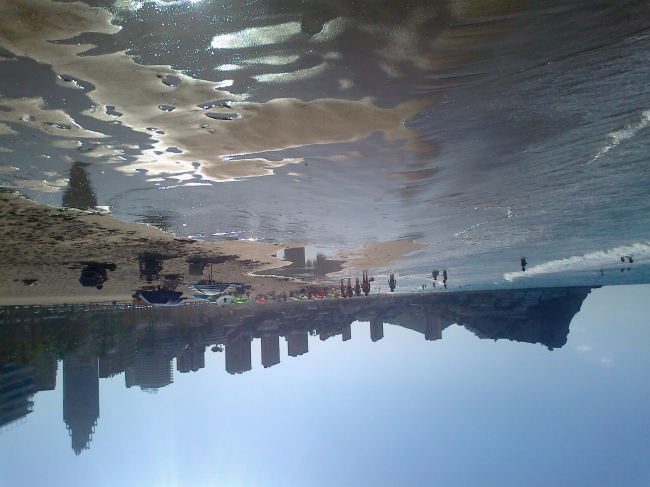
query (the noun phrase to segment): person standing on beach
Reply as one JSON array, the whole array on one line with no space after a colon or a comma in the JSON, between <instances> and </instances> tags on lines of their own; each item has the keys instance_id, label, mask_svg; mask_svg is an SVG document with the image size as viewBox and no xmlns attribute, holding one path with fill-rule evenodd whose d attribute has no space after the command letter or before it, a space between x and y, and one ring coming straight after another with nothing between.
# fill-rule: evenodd
<instances>
[{"instance_id":1,"label":"person standing on beach","mask_svg":"<svg viewBox=\"0 0 650 487\"><path fill-rule=\"evenodd\" d=\"M367 271L363 271L362 281L363 279L362 289L366 297L369 293L371 288L370 285L370 280L369 280Z\"/></svg>"}]
</instances>

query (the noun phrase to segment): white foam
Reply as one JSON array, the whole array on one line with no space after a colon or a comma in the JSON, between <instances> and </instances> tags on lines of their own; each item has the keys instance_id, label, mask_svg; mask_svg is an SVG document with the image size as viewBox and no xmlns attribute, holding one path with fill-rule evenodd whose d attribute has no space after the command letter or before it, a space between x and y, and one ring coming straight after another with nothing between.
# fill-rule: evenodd
<instances>
[{"instance_id":1,"label":"white foam","mask_svg":"<svg viewBox=\"0 0 650 487\"><path fill-rule=\"evenodd\" d=\"M179 5L200 3L203 0L144 0L140 1L130 0L115 0L114 7L119 10L125 10L136 11L142 8L147 3L153 3L160 8L170 7Z\"/></svg>"},{"instance_id":2,"label":"white foam","mask_svg":"<svg viewBox=\"0 0 650 487\"><path fill-rule=\"evenodd\" d=\"M650 125L650 109L642 111L642 115L640 121L631 124L617 131L609 133L608 135L611 139L604 148L599 151L589 163L595 162L599 158L624 141L632 138L640 131Z\"/></svg>"},{"instance_id":3,"label":"white foam","mask_svg":"<svg viewBox=\"0 0 650 487\"><path fill-rule=\"evenodd\" d=\"M568 258L550 261L539 265L528 268L525 272L517 272L505 273L504 277L507 281L547 274L570 271L591 270L597 270L606 265L610 265L620 263L621 256L631 256L635 261L650 260L650 242L641 242L626 246L622 246L602 251L593 252L578 256L573 256Z\"/></svg>"},{"instance_id":4,"label":"white foam","mask_svg":"<svg viewBox=\"0 0 650 487\"><path fill-rule=\"evenodd\" d=\"M261 27L255 27L243 29L237 32L225 34L217 35L211 40L211 47L214 49L239 49L257 46L262 46L284 42L301 32L301 22L294 21L281 24Z\"/></svg>"}]
</instances>

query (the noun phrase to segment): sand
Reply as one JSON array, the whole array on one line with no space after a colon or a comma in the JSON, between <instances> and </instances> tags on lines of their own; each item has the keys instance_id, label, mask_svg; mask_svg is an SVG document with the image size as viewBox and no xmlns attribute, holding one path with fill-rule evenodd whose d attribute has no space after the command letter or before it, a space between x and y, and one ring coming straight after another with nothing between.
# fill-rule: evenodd
<instances>
[{"instance_id":1,"label":"sand","mask_svg":"<svg viewBox=\"0 0 650 487\"><path fill-rule=\"evenodd\" d=\"M427 244L402 240L397 241L381 242L370 242L362 245L360 249L339 254L336 258L341 258L345 261L344 266L344 271L365 270L373 268L388 267L398 262L408 258L408 255L427 246Z\"/></svg>"},{"instance_id":2,"label":"sand","mask_svg":"<svg viewBox=\"0 0 650 487\"><path fill-rule=\"evenodd\" d=\"M205 243L175 236L148 225L120 221L107 214L70 209L57 208L37 203L11 192L0 192L0 305L38 305L131 301L133 292L147 283L140 279L138 256L146 254L156 255L164 261L162 274L182 274L186 283L199 278L188 276L188 260L193 259L212 260L213 279L222 282L239 282L251 287L251 295L288 292L301 289L311 283L293 278L255 275L254 272L282 267L290 263L274 256L281 250L291 247L306 246L310 243L265 243L237 240L218 243ZM338 253L336 257L344 262L342 271L330 275L334 286L341 277L361 277L360 271L390 267L426 245L408 241L366 243L359 248ZM107 271L108 280L101 290L80 284L79 279L85 262L115 263L116 271ZM181 285L178 289L191 298L192 291ZM205 268L202 279L209 278L210 268ZM24 280L38 280L34 285L25 285ZM315 285L324 285L322 280Z\"/></svg>"},{"instance_id":3,"label":"sand","mask_svg":"<svg viewBox=\"0 0 650 487\"><path fill-rule=\"evenodd\" d=\"M284 247L278 244L259 243L235 241L222 244L210 244L181 239L147 225L122 222L110 216L71 209L59 209L36 203L13 193L0 193L0 305L11 305L130 301L133 291L145 284L140 280L138 256L144 253L158 254L164 258L163 274L188 274L188 259L193 258L212 259L225 262L213 264L213 279L225 282L239 282L252 286L252 294L298 290L306 284L296 280L252 275L253 271L283 266L288 263L271 256ZM108 279L102 290L82 286L79 282L83 261L109 262L117 265L117 270L107 272ZM37 284L29 286L22 282L27 279L38 279ZM191 295L182 285L177 289ZM204 278L209 276L209 269L205 269Z\"/></svg>"}]
</instances>

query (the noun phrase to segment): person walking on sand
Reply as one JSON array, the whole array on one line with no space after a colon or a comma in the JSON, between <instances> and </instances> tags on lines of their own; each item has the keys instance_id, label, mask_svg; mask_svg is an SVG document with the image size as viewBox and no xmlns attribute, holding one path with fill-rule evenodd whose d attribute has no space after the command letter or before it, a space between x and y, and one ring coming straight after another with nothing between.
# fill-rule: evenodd
<instances>
[{"instance_id":1,"label":"person walking on sand","mask_svg":"<svg viewBox=\"0 0 650 487\"><path fill-rule=\"evenodd\" d=\"M446 283L446 282L448 278L447 272L445 269L443 272L443 284Z\"/></svg>"},{"instance_id":2,"label":"person walking on sand","mask_svg":"<svg viewBox=\"0 0 650 487\"><path fill-rule=\"evenodd\" d=\"M523 271L524 273L526 269L525 268L527 264L526 258L522 257L520 262L521 266L522 273Z\"/></svg>"},{"instance_id":3,"label":"person walking on sand","mask_svg":"<svg viewBox=\"0 0 650 487\"><path fill-rule=\"evenodd\" d=\"M395 273L391 273L389 279L389 283L390 291L393 292L396 287L396 280L394 274Z\"/></svg>"}]
</instances>

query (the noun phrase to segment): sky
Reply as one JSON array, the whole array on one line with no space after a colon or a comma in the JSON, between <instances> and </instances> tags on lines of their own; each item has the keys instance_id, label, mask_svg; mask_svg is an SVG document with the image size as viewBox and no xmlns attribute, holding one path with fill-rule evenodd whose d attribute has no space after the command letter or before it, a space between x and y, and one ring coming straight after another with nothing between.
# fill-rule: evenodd
<instances>
[{"instance_id":1,"label":"sky","mask_svg":"<svg viewBox=\"0 0 650 487\"><path fill-rule=\"evenodd\" d=\"M174 374L174 383L151 394L124 387L124 374L100 381L100 417L89 449L75 457L62 417L61 366L56 391L38 393L28 422L0 436L0 487L31 485L73 486L348 486L418 485L637 486L650 482L650 422L649 285L607 287L593 290L573 320L565 347L551 351L542 346L518 342L482 340L455 324L444 330L442 340L427 343L422 335L400 327L385 325L385 339L371 343L368 323L354 322L351 341L309 339L309 354L288 358L283 344L281 364L265 370L260 364L260 340L253 342L253 371L231 377L225 371L223 354L206 351L206 368L196 373Z\"/></svg>"}]
</instances>

